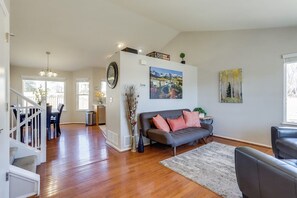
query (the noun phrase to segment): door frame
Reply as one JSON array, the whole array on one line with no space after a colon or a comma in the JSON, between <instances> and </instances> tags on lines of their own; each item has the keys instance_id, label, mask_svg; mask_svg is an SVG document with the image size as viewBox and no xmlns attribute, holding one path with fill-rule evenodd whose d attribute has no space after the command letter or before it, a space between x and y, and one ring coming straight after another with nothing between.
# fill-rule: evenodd
<instances>
[{"instance_id":1,"label":"door frame","mask_svg":"<svg viewBox=\"0 0 297 198\"><path fill-rule=\"evenodd\" d=\"M9 170L9 107L9 93L10 89L9 74L10 67L9 64L10 60L9 51L10 47L9 40L9 13L4 0L0 0L0 50L1 54L0 61L0 77L1 85L0 89L2 93L0 97L0 112L3 116L0 121L0 127L2 130L0 134L0 148L1 152L0 159L0 197L7 198L9 197L9 183L7 180L7 174ZM5 2L9 3L9 0Z\"/></svg>"}]
</instances>

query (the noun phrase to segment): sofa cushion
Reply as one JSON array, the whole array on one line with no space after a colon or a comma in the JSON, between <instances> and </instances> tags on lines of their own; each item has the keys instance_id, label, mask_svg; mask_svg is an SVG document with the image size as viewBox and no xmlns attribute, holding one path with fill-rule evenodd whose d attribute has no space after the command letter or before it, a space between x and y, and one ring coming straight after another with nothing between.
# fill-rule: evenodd
<instances>
[{"instance_id":1,"label":"sofa cushion","mask_svg":"<svg viewBox=\"0 0 297 198\"><path fill-rule=\"evenodd\" d=\"M191 142L195 140L196 140L209 136L210 132L207 130L202 128L196 127L190 127L175 131L174 133L170 133L174 141L173 140L172 146L177 146Z\"/></svg>"},{"instance_id":2,"label":"sofa cushion","mask_svg":"<svg viewBox=\"0 0 297 198\"><path fill-rule=\"evenodd\" d=\"M173 132L174 132L181 129L187 128L187 126L183 117L184 116L181 116L175 119L173 119L167 118L167 122L168 122L170 127Z\"/></svg>"},{"instance_id":3,"label":"sofa cushion","mask_svg":"<svg viewBox=\"0 0 297 198\"><path fill-rule=\"evenodd\" d=\"M164 130L162 131L169 132L170 130L170 129L166 121L162 116L158 114L158 115L152 118L153 122L157 129Z\"/></svg>"},{"instance_id":4,"label":"sofa cushion","mask_svg":"<svg viewBox=\"0 0 297 198\"><path fill-rule=\"evenodd\" d=\"M183 114L185 122L188 127L201 127L200 122L199 116L198 112L193 112L183 111Z\"/></svg>"},{"instance_id":5,"label":"sofa cushion","mask_svg":"<svg viewBox=\"0 0 297 198\"><path fill-rule=\"evenodd\" d=\"M172 137L171 134L172 134L174 133L169 133L159 129L149 129L147 132L148 138L155 141L163 144L171 145L175 142L174 141Z\"/></svg>"},{"instance_id":6,"label":"sofa cushion","mask_svg":"<svg viewBox=\"0 0 297 198\"><path fill-rule=\"evenodd\" d=\"M279 150L287 156L293 158L297 159L297 138L280 138L276 140L276 145Z\"/></svg>"}]
</instances>

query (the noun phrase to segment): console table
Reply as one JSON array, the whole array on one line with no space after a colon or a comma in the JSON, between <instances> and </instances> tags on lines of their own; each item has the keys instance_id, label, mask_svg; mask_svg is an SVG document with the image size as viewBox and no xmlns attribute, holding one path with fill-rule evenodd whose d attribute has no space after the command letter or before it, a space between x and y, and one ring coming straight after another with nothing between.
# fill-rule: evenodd
<instances>
[{"instance_id":1,"label":"console table","mask_svg":"<svg viewBox=\"0 0 297 198\"><path fill-rule=\"evenodd\" d=\"M106 120L106 113L105 109L106 109L104 105L94 105L94 110L96 113L96 125L105 124Z\"/></svg>"}]
</instances>

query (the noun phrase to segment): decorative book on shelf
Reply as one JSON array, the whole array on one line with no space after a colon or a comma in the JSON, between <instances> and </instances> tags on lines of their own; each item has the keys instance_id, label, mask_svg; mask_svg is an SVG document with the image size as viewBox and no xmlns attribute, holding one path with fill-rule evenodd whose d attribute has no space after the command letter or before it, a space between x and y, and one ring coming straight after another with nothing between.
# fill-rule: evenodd
<instances>
[{"instance_id":1,"label":"decorative book on shelf","mask_svg":"<svg viewBox=\"0 0 297 198\"><path fill-rule=\"evenodd\" d=\"M127 47L121 50L127 52L128 52L136 54L138 54L138 50L131 48Z\"/></svg>"},{"instance_id":2,"label":"decorative book on shelf","mask_svg":"<svg viewBox=\"0 0 297 198\"><path fill-rule=\"evenodd\" d=\"M152 52L147 54L147 56L157 58L166 60L170 61L170 55L159 52L154 51Z\"/></svg>"}]
</instances>

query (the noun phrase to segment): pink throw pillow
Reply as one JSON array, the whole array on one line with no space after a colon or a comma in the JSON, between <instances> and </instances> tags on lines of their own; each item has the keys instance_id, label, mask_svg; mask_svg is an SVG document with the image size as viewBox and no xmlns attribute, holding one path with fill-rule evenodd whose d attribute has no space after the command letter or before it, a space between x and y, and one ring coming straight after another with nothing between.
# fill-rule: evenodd
<instances>
[{"instance_id":1,"label":"pink throw pillow","mask_svg":"<svg viewBox=\"0 0 297 198\"><path fill-rule=\"evenodd\" d=\"M185 120L185 122L188 127L201 127L199 116L198 112L193 111L195 112L193 112L183 111L183 115Z\"/></svg>"},{"instance_id":2,"label":"pink throw pillow","mask_svg":"<svg viewBox=\"0 0 297 198\"><path fill-rule=\"evenodd\" d=\"M170 130L170 129L166 121L162 116L158 114L158 115L152 118L153 122L157 129L164 130L162 131L169 132Z\"/></svg>"},{"instance_id":3,"label":"pink throw pillow","mask_svg":"<svg viewBox=\"0 0 297 198\"><path fill-rule=\"evenodd\" d=\"M185 121L183 117L183 116L178 117L180 118L174 119L169 119L168 117L167 122L168 122L170 127L173 132L174 132L181 129L187 128Z\"/></svg>"}]
</instances>

